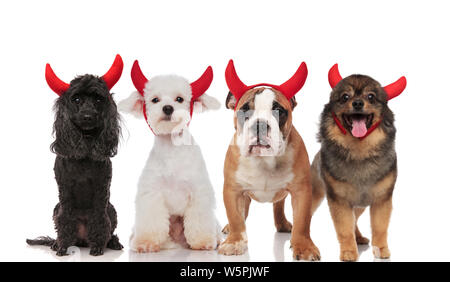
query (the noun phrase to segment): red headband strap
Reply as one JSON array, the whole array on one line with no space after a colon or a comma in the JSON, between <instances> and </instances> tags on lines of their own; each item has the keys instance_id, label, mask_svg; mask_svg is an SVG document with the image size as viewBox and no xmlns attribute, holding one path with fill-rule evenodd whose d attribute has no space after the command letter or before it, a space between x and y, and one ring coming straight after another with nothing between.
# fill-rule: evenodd
<instances>
[{"instance_id":1,"label":"red headband strap","mask_svg":"<svg viewBox=\"0 0 450 282\"><path fill-rule=\"evenodd\" d=\"M226 69L225 74L226 82L229 89L236 99L236 105L244 93L253 88L260 86L267 86L275 89L279 91L289 100L302 88L306 80L308 72L306 64L303 61L294 75L287 81L280 85L275 85L267 83L262 83L249 86L245 85L240 79L237 74L235 69L233 60L230 60Z\"/></svg>"},{"instance_id":2,"label":"red headband strap","mask_svg":"<svg viewBox=\"0 0 450 282\"><path fill-rule=\"evenodd\" d=\"M384 87L383 88L387 95L387 100L390 100L398 96L403 92L406 87L407 82L405 77L403 76L395 82ZM338 65L339 64L335 64L329 71L328 76L329 83L332 89L333 88L342 80L342 78L339 72Z\"/></svg>"}]
</instances>

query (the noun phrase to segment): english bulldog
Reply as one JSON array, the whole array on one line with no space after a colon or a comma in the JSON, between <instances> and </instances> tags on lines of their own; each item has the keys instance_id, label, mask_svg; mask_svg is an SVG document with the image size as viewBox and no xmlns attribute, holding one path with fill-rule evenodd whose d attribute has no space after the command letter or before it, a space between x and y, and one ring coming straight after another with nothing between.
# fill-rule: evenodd
<instances>
[{"instance_id":1,"label":"english bulldog","mask_svg":"<svg viewBox=\"0 0 450 282\"><path fill-rule=\"evenodd\" d=\"M294 259L309 260L320 260L320 253L310 237L311 204L312 192L308 155L302 138L292 124L292 112L296 105L295 94L302 88L307 76L307 69L306 64L302 63L292 78L280 85L276 85L264 83L250 86L245 85L238 77L231 59L226 70L226 81L230 91L226 100L226 107L234 110L234 121L235 133L227 152L224 167L224 182L223 197L229 224L223 230L228 235L225 241L221 243L218 250L220 254L229 255L241 255L247 250L247 241L245 221L247 217L251 200L273 203L275 225L278 232L292 232L291 243ZM286 218L284 212L285 199L289 193L291 195L293 211L293 225Z\"/></svg>"}]
</instances>

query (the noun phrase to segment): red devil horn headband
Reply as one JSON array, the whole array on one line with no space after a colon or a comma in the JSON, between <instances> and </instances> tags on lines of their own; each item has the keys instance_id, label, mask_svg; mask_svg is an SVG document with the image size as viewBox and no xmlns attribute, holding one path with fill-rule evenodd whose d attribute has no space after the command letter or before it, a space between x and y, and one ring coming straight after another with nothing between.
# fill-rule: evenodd
<instances>
[{"instance_id":1,"label":"red devil horn headband","mask_svg":"<svg viewBox=\"0 0 450 282\"><path fill-rule=\"evenodd\" d=\"M123 63L122 59L120 55L116 55L115 59L111 67L106 74L102 76L102 78L105 82L109 90L110 89L117 83L117 82L120 78L122 73L123 67Z\"/></svg>"},{"instance_id":2,"label":"red devil horn headband","mask_svg":"<svg viewBox=\"0 0 450 282\"><path fill-rule=\"evenodd\" d=\"M204 94L211 84L213 79L213 71L210 65L205 71L200 78L190 84L192 92L192 96L191 101L193 102L203 94ZM132 80L135 87L141 95L144 95L144 89L146 84L148 80L144 75L140 68L138 61L136 60L132 66L131 75Z\"/></svg>"},{"instance_id":3,"label":"red devil horn headband","mask_svg":"<svg viewBox=\"0 0 450 282\"><path fill-rule=\"evenodd\" d=\"M205 93L210 86L212 82L213 78L213 71L211 66L208 66L207 68L200 78L190 84L192 91L192 99L190 100L194 101L198 98Z\"/></svg>"},{"instance_id":4,"label":"red devil horn headband","mask_svg":"<svg viewBox=\"0 0 450 282\"><path fill-rule=\"evenodd\" d=\"M383 87L387 95L387 100L393 99L402 93L406 87L407 82L405 77L403 76L395 82L384 87ZM336 64L329 70L328 77L330 86L333 88L342 80L342 78L339 72L338 68L338 64Z\"/></svg>"},{"instance_id":5,"label":"red devil horn headband","mask_svg":"<svg viewBox=\"0 0 450 282\"><path fill-rule=\"evenodd\" d=\"M105 82L108 88L111 89L117 82L121 76L123 68L123 63L122 59L120 55L116 55L116 57L111 67L106 74L101 77ZM58 78L54 72L49 64L46 65L45 77L47 82L49 86L54 92L60 96L69 89L70 85L64 82Z\"/></svg>"},{"instance_id":6,"label":"red devil horn headband","mask_svg":"<svg viewBox=\"0 0 450 282\"><path fill-rule=\"evenodd\" d=\"M132 67L131 74L132 81L135 87L140 94L143 95L144 91L145 85L148 81L148 80L144 75L141 70L139 64L137 60L135 60Z\"/></svg>"},{"instance_id":7,"label":"red devil horn headband","mask_svg":"<svg viewBox=\"0 0 450 282\"><path fill-rule=\"evenodd\" d=\"M245 85L239 78L236 72L234 65L233 60L230 60L226 69L225 76L228 87L230 91L235 97L237 101L243 96L245 92L255 87L262 86L268 86L273 88L281 92L288 100L292 98L303 86L306 80L308 72L306 64L303 61L294 75L288 80L284 83L280 85L276 85L265 83L258 84L250 86Z\"/></svg>"}]
</instances>

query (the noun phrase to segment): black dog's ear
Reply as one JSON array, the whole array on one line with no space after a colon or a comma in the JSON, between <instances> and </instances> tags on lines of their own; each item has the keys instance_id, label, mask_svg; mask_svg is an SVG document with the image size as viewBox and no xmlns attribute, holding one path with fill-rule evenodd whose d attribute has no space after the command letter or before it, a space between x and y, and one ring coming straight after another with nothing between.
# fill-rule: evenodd
<instances>
[{"instance_id":1,"label":"black dog's ear","mask_svg":"<svg viewBox=\"0 0 450 282\"><path fill-rule=\"evenodd\" d=\"M52 152L60 156L65 157L82 158L86 156L88 150L85 143L82 141L83 137L79 129L71 122L70 118L71 114L67 108L64 104L63 98L61 96L56 102L54 107L55 113L55 120L53 126L53 133L55 137L55 141L51 144L50 148Z\"/></svg>"},{"instance_id":2,"label":"black dog's ear","mask_svg":"<svg viewBox=\"0 0 450 282\"><path fill-rule=\"evenodd\" d=\"M236 104L236 99L232 93L230 92L229 92L226 99L225 104L226 108L229 109L233 109L234 111Z\"/></svg>"},{"instance_id":3,"label":"black dog's ear","mask_svg":"<svg viewBox=\"0 0 450 282\"><path fill-rule=\"evenodd\" d=\"M120 117L118 113L116 105L112 99L110 99L110 105L109 110L105 110L104 124L103 128L99 135L96 139L92 147L91 154L92 158L101 160L102 159L113 157L117 154L118 145L121 132L120 124Z\"/></svg>"},{"instance_id":4,"label":"black dog's ear","mask_svg":"<svg viewBox=\"0 0 450 282\"><path fill-rule=\"evenodd\" d=\"M292 111L297 105L297 103L294 95L290 100L291 106Z\"/></svg>"}]
</instances>

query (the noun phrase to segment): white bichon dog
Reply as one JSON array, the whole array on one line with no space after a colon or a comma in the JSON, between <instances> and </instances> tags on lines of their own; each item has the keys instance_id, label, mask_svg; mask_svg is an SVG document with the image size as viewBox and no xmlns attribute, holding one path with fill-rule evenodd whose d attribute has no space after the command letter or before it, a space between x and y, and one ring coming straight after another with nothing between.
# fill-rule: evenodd
<instances>
[{"instance_id":1,"label":"white bichon dog","mask_svg":"<svg viewBox=\"0 0 450 282\"><path fill-rule=\"evenodd\" d=\"M214 212L215 206L215 196L200 149L189 133L188 127L194 108L196 112L208 109L218 109L221 105L216 99L204 94L211 84L213 76L211 67L196 81L190 84L186 79L173 75L157 76L147 81L136 60L131 71L132 80L138 91L133 93L126 99L119 103L119 109L139 117L144 116L150 128L155 135L154 145L140 178L136 200L136 212L135 225L130 240L130 248L137 252L156 252L162 249L172 248L180 245L198 250L211 250L216 248L221 238L220 228Z\"/></svg>"}]
</instances>

